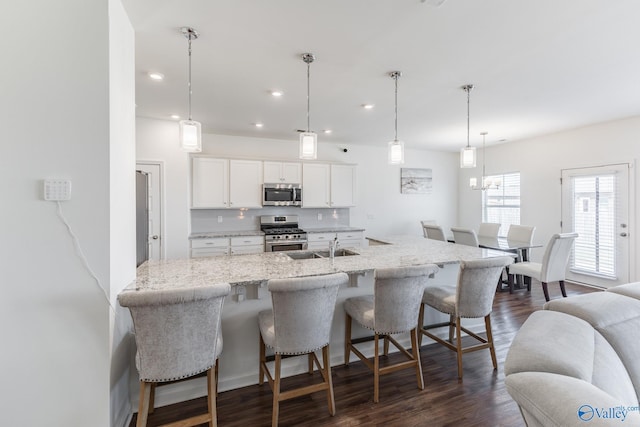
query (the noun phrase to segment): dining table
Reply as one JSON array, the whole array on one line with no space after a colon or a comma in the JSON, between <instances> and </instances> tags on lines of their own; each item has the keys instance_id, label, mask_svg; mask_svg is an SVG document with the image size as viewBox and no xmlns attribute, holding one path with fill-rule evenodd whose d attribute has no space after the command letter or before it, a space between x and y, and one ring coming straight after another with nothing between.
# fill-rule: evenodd
<instances>
[{"instance_id":1,"label":"dining table","mask_svg":"<svg viewBox=\"0 0 640 427\"><path fill-rule=\"evenodd\" d=\"M479 247L487 249L491 249L509 252L516 254L515 262L528 262L530 259L530 253L531 249L542 247L542 244L528 241L521 241L505 238L507 237L495 237L478 236ZM531 278L518 275L516 278L514 285L514 289L530 289ZM510 289L506 280L502 280L498 287L498 291L509 291Z\"/></svg>"}]
</instances>

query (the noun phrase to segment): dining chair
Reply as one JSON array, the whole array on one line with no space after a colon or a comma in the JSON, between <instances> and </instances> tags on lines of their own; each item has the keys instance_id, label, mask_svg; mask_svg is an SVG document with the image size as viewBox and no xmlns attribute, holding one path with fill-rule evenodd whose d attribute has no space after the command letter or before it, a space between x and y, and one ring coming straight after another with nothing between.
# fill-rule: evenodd
<instances>
[{"instance_id":1,"label":"dining chair","mask_svg":"<svg viewBox=\"0 0 640 427\"><path fill-rule=\"evenodd\" d=\"M546 301L550 301L548 290L548 283L558 281L560 288L563 297L567 297L564 282L566 275L566 269L573 244L578 235L577 233L566 233L562 234L554 234L551 238L547 246L541 263L529 262L521 262L511 265L508 270L508 282L511 293L513 289L513 275L521 275L535 279L541 282Z\"/></svg>"},{"instance_id":2,"label":"dining chair","mask_svg":"<svg viewBox=\"0 0 640 427\"><path fill-rule=\"evenodd\" d=\"M479 225L478 234L477 232L478 237L497 238L498 236L501 225L500 223L488 223L484 222Z\"/></svg>"},{"instance_id":3,"label":"dining chair","mask_svg":"<svg viewBox=\"0 0 640 427\"><path fill-rule=\"evenodd\" d=\"M347 273L336 273L328 275L268 280L267 287L272 297L272 309L263 311L258 314L260 342L259 384L263 384L265 375L273 393L272 427L278 425L280 402L297 397L326 390L329 413L335 416L335 405L331 372L329 345L334 312L339 287L348 283L349 279ZM313 374L315 364L322 377L322 381L292 389L282 391L281 370L282 358L307 355L309 374ZM275 353L273 357L267 358L266 347L272 348ZM321 349L323 362L321 366L315 352ZM273 358L273 376L268 365Z\"/></svg>"},{"instance_id":4,"label":"dining chair","mask_svg":"<svg viewBox=\"0 0 640 427\"><path fill-rule=\"evenodd\" d=\"M205 286L165 290L141 291L135 290L122 292L118 296L119 305L129 308L132 318L137 348L136 363L140 378L140 397L136 427L147 426L148 414L153 412L156 385L191 378L206 371L207 377L207 393L208 413L194 416L174 423L181 426L196 426L205 423L212 427L217 425L216 402L218 365L217 361L222 349L221 318L224 299L230 292L230 285L225 283Z\"/></svg>"},{"instance_id":5,"label":"dining chair","mask_svg":"<svg viewBox=\"0 0 640 427\"><path fill-rule=\"evenodd\" d=\"M464 261L460 262L460 271L456 286L444 285L427 287L423 294L418 323L420 331L419 346L421 344L423 334L457 353L458 379L463 379L462 353L489 348L494 369L498 369L493 341L490 317L492 310L495 293L495 284L503 269L514 261L512 257L506 256L478 260ZM449 322L427 325L423 325L424 319L424 310L427 305L441 312L449 315ZM484 317L486 332L486 339L473 332L461 324L461 318L480 318ZM449 327L449 340L447 341L433 334L428 330L442 327ZM472 346L462 347L462 331L481 343ZM454 329L456 334L455 345L453 341Z\"/></svg>"},{"instance_id":6,"label":"dining chair","mask_svg":"<svg viewBox=\"0 0 640 427\"><path fill-rule=\"evenodd\" d=\"M509 240L521 242L532 243L536 227L534 226L526 226L511 224L507 233L507 240ZM526 259L523 260L526 261Z\"/></svg>"},{"instance_id":7,"label":"dining chair","mask_svg":"<svg viewBox=\"0 0 640 427\"><path fill-rule=\"evenodd\" d=\"M462 228L456 227L452 227L451 230L453 234L455 243L475 247L479 247L478 237L475 231L471 229Z\"/></svg>"},{"instance_id":8,"label":"dining chair","mask_svg":"<svg viewBox=\"0 0 640 427\"><path fill-rule=\"evenodd\" d=\"M437 225L437 222L434 220L424 220L420 221L423 232L425 238L428 238L428 236L425 228L423 227L426 225Z\"/></svg>"},{"instance_id":9,"label":"dining chair","mask_svg":"<svg viewBox=\"0 0 640 427\"><path fill-rule=\"evenodd\" d=\"M414 368L419 389L425 389L417 340L418 318L421 298L429 277L438 272L438 267L432 263L426 265L379 269L375 270L374 294L346 299L343 306L346 314L345 335L345 365L349 364L351 351L374 373L374 403L379 402L379 377L402 369ZM381 366L379 354L379 337L384 338L384 355L388 354L389 343L393 344L404 356L400 362ZM363 327L372 331L374 336L352 339L352 323L353 319ZM373 360L368 359L355 345L370 340L374 340L374 351ZM410 333L411 345L410 351L404 348L392 335L406 332Z\"/></svg>"},{"instance_id":10,"label":"dining chair","mask_svg":"<svg viewBox=\"0 0 640 427\"><path fill-rule=\"evenodd\" d=\"M444 241L447 241L442 227L437 225L431 224L423 224L423 231L426 237L429 239Z\"/></svg>"}]
</instances>

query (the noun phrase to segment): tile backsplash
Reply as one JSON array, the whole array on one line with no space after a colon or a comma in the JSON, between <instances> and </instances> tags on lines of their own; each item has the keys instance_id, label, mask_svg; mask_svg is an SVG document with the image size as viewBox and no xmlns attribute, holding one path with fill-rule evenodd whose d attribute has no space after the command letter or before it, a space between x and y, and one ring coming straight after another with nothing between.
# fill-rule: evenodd
<instances>
[{"instance_id":1,"label":"tile backsplash","mask_svg":"<svg viewBox=\"0 0 640 427\"><path fill-rule=\"evenodd\" d=\"M346 226L350 226L349 208L323 209L306 209L294 207L267 207L260 209L248 209L244 210L234 209L191 209L191 232L196 233L226 231L251 231L260 229L260 216L267 215L298 215L300 228L306 229Z\"/></svg>"}]
</instances>

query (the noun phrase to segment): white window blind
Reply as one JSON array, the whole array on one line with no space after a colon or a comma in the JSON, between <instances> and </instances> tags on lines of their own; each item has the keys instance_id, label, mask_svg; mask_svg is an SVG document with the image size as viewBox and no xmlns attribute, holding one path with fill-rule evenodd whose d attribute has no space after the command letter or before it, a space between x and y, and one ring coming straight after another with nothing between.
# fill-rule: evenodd
<instances>
[{"instance_id":1,"label":"white window blind","mask_svg":"<svg viewBox=\"0 0 640 427\"><path fill-rule=\"evenodd\" d=\"M605 276L615 277L616 254L615 241L615 228L616 206L615 192L616 180L615 174L591 176L578 176L570 178L573 191L573 223L574 229L579 235L575 242L570 267L572 271Z\"/></svg>"},{"instance_id":2,"label":"white window blind","mask_svg":"<svg viewBox=\"0 0 640 427\"><path fill-rule=\"evenodd\" d=\"M498 189L490 189L483 191L483 222L501 223L501 227L499 233L500 236L506 236L508 229L511 224L520 225L520 172L500 175L493 175L486 177L494 182L499 179L502 183Z\"/></svg>"}]
</instances>

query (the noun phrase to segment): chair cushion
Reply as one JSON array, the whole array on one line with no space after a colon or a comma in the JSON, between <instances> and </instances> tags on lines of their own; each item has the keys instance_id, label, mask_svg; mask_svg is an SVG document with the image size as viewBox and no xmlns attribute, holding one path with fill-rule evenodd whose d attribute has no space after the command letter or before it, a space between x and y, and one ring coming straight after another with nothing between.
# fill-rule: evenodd
<instances>
[{"instance_id":1,"label":"chair cushion","mask_svg":"<svg viewBox=\"0 0 640 427\"><path fill-rule=\"evenodd\" d=\"M368 295L366 296L355 297L346 299L344 303L344 311L362 326L369 329L374 330L374 295Z\"/></svg>"},{"instance_id":2,"label":"chair cushion","mask_svg":"<svg viewBox=\"0 0 640 427\"><path fill-rule=\"evenodd\" d=\"M453 315L456 315L456 286L430 286L425 289L423 295L422 302L432 307L441 312Z\"/></svg>"},{"instance_id":3,"label":"chair cushion","mask_svg":"<svg viewBox=\"0 0 640 427\"><path fill-rule=\"evenodd\" d=\"M541 276L542 264L533 262L522 262L518 263L515 263L509 266L508 269L509 274L514 274L523 275L534 278L540 281Z\"/></svg>"}]
</instances>

